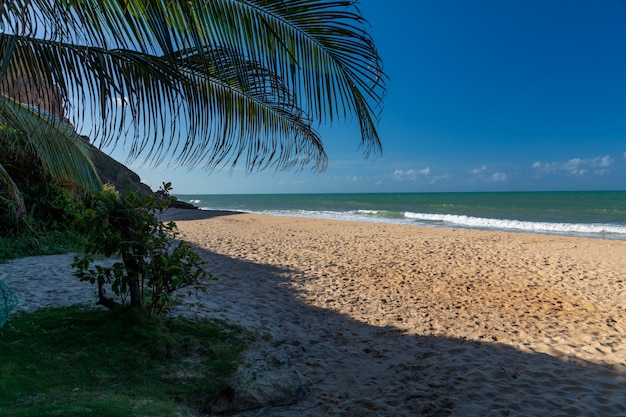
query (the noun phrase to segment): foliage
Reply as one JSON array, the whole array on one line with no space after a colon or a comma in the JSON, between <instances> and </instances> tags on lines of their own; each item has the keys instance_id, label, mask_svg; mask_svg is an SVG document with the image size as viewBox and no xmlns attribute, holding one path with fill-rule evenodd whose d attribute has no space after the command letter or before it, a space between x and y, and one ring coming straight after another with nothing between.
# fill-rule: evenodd
<instances>
[{"instance_id":1,"label":"foliage","mask_svg":"<svg viewBox=\"0 0 626 417\"><path fill-rule=\"evenodd\" d=\"M0 147L0 197L6 202L13 204L15 215L14 220L18 220L26 211L22 195L24 191L21 187L30 185L34 182L43 182L89 191L99 190L102 186L91 157L89 146L73 129L70 125L50 115L46 115L26 105L17 103L0 93Z\"/></svg>"},{"instance_id":2,"label":"foliage","mask_svg":"<svg viewBox=\"0 0 626 417\"><path fill-rule=\"evenodd\" d=\"M65 231L53 231L38 233L34 233L13 237L0 237L0 263L13 259L31 256L50 255L72 252L76 253L80 252L84 249L86 242L86 235L73 231L67 230Z\"/></svg>"},{"instance_id":3,"label":"foliage","mask_svg":"<svg viewBox=\"0 0 626 417\"><path fill-rule=\"evenodd\" d=\"M0 237L32 237L37 239L51 232L60 232L72 234L79 231L76 221L78 214L84 210L86 206L85 201L81 195L71 193L67 189L44 180L38 183L34 182L30 185L21 187L24 204L27 212L18 217L13 202L0 196Z\"/></svg>"},{"instance_id":4,"label":"foliage","mask_svg":"<svg viewBox=\"0 0 626 417\"><path fill-rule=\"evenodd\" d=\"M33 153L27 148L24 140L22 140L23 133L16 129L10 127L4 123L0 123L0 220L2 220L2 224L11 224L12 227L16 227L20 216L25 213L26 210L20 189L13 179L11 174L6 170L13 165L18 165L14 163L20 161L20 165L25 165L25 160L31 159L30 156ZM37 172L36 168L30 172ZM31 167L35 164L31 163Z\"/></svg>"},{"instance_id":5,"label":"foliage","mask_svg":"<svg viewBox=\"0 0 626 417\"><path fill-rule=\"evenodd\" d=\"M103 147L123 141L129 143L130 157L144 156L157 165L169 157L174 163L190 166L202 165L209 169L243 162L248 169L310 167L320 170L325 169L327 157L316 126L356 116L365 155L379 152L381 147L376 125L382 106L386 80L379 55L355 0L194 0L159 2L136 0L97 1L93 0L54 1L42 0L15 0L0 3L0 57L4 57L0 81L8 90L14 77L20 76L30 81L30 89L26 94L30 104L61 96L65 115L82 131ZM42 114L31 113L2 96L0 100L0 114L33 137L46 142L45 132L53 131L62 134L61 123L53 123L45 129L32 120Z\"/></svg>"},{"instance_id":6,"label":"foliage","mask_svg":"<svg viewBox=\"0 0 626 417\"><path fill-rule=\"evenodd\" d=\"M13 315L1 331L2 360L0 364L0 416L33 417L58 415L69 416L165 416L206 414L207 401L229 382L238 365L239 355L250 341L250 336L239 327L213 320L151 317L138 311L131 314L127 312L85 309L77 306L37 310L33 313Z\"/></svg>"},{"instance_id":7,"label":"foliage","mask_svg":"<svg viewBox=\"0 0 626 417\"><path fill-rule=\"evenodd\" d=\"M27 232L34 236L44 232L74 230L74 219L77 212L82 211L85 205L81 193L73 184L67 182L59 181L48 171L34 149L34 145L25 139L26 135L22 132L0 123L0 164L3 168L12 185L3 187L0 178L0 236L20 236Z\"/></svg>"},{"instance_id":8,"label":"foliage","mask_svg":"<svg viewBox=\"0 0 626 417\"><path fill-rule=\"evenodd\" d=\"M77 228L76 221L78 215L86 208L85 201L80 195L72 194L64 188L50 183L40 183L32 186L27 189L25 193L25 198L26 206L30 208L34 219L45 224L46 231L71 229L72 230Z\"/></svg>"},{"instance_id":9,"label":"foliage","mask_svg":"<svg viewBox=\"0 0 626 417\"><path fill-rule=\"evenodd\" d=\"M112 291L124 301L129 297L131 306L146 307L153 314L159 314L166 309L174 292L179 289L191 286L201 290L200 281L208 276L203 268L204 263L199 256L187 242L174 240L177 234L175 222L162 223L157 216L176 198L169 195L171 188L169 183L162 186L160 199L150 195L143 196L133 193L123 196L109 190L99 194L93 208L86 210L81 220L85 226L89 228L89 235L84 257L76 257L72 266L78 269L74 274L83 281L97 283L100 295L100 303L109 307L115 307L115 302L105 296L104 284L110 284ZM105 267L94 263L93 255L119 256L121 260L110 267Z\"/></svg>"},{"instance_id":10,"label":"foliage","mask_svg":"<svg viewBox=\"0 0 626 417\"><path fill-rule=\"evenodd\" d=\"M0 262L21 257L83 251L86 241L86 237L82 228L78 221L78 216L86 207L86 202L80 195L72 194L64 188L44 181L39 183L35 181L31 185L22 187L25 204L27 212L17 218L12 201L0 197Z\"/></svg>"},{"instance_id":11,"label":"foliage","mask_svg":"<svg viewBox=\"0 0 626 417\"><path fill-rule=\"evenodd\" d=\"M86 207L85 202L81 196L72 194L62 187L49 183L43 183L23 188L24 198L28 212L16 218L15 207L12 202L0 197L0 262L22 257L57 254L71 252L83 252L86 242L86 236L78 220L78 216Z\"/></svg>"}]
</instances>

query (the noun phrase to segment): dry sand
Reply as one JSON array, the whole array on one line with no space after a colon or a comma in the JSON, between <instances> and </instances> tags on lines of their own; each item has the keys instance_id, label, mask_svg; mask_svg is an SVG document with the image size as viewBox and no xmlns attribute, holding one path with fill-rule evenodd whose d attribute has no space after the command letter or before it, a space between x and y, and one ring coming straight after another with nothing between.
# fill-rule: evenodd
<instances>
[{"instance_id":1,"label":"dry sand","mask_svg":"<svg viewBox=\"0 0 626 417\"><path fill-rule=\"evenodd\" d=\"M236 410L230 415L249 416L626 416L626 242L536 235L455 230L231 213L171 210L164 218L176 220L183 239L196 244L210 271L220 279L209 283L209 293L196 296L175 310L175 314L211 316L237 322L260 334L238 373ZM57 304L94 299L93 288L78 286L63 263L63 256L30 258L0 265L0 273L20 297L22 310L46 304L53 295L41 296L54 279L68 279L68 293L51 301ZM41 271L54 270L53 278Z\"/></svg>"}]
</instances>

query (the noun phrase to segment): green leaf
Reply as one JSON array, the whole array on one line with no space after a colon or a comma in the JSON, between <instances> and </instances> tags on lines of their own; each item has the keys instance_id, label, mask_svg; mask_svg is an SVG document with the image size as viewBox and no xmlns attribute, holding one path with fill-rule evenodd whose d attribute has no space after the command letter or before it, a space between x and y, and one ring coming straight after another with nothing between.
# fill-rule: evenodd
<instances>
[{"instance_id":1,"label":"green leaf","mask_svg":"<svg viewBox=\"0 0 626 417\"><path fill-rule=\"evenodd\" d=\"M48 173L55 179L75 184L92 191L100 190L102 186L92 161L88 146L74 131L68 124L46 113L16 102L16 101L4 95L0 95L0 115L12 125L17 127L25 133L20 136L34 152Z\"/></svg>"},{"instance_id":2,"label":"green leaf","mask_svg":"<svg viewBox=\"0 0 626 417\"><path fill-rule=\"evenodd\" d=\"M142 157L157 165L167 160L175 164L213 169L242 164L250 171L272 167L283 169L309 167L323 171L327 160L322 140L315 130L321 124L356 117L361 131L361 142L366 156L380 152L381 145L376 126L386 88L382 63L373 41L366 31L366 22L353 1L287 0L198 0L151 2L143 0L67 0L51 2L47 0L17 0L0 4L0 14L5 30L0 36L1 73L21 73L43 85L54 85L66 101L65 110L80 132L84 130L102 147L126 142L132 159Z\"/></svg>"}]
</instances>

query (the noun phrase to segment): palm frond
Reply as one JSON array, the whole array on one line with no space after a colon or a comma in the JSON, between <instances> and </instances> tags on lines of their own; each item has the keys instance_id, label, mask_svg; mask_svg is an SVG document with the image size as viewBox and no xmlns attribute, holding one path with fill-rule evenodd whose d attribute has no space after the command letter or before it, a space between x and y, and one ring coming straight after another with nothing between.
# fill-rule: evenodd
<instances>
[{"instance_id":1,"label":"palm frond","mask_svg":"<svg viewBox=\"0 0 626 417\"><path fill-rule=\"evenodd\" d=\"M197 53L183 52L179 58L185 62L184 71L197 81L193 84L204 85L207 93L221 90L220 94L228 98L238 110L232 113L240 120L236 127L248 129L251 140L246 159L246 166L253 168L265 168L275 163L279 168L289 168L299 164L301 169L310 163L315 169L324 170L327 160L321 139L312 127L312 122L281 78L257 62L251 60L225 47L217 47ZM181 158L196 161L205 161L205 167L213 169L223 160L236 161L239 155L245 153L243 148L235 149L227 143L210 146L206 144L189 143L187 148L190 152L181 154ZM273 132L284 132L282 142ZM243 107L236 102L248 103ZM257 134L266 131L266 136Z\"/></svg>"},{"instance_id":2,"label":"palm frond","mask_svg":"<svg viewBox=\"0 0 626 417\"><path fill-rule=\"evenodd\" d=\"M48 113L20 103L4 95L0 95L0 114L3 120L24 132L23 136L46 170L52 177L58 180L75 184L87 190L98 190L102 187L86 143L74 131L72 127Z\"/></svg>"},{"instance_id":3,"label":"palm frond","mask_svg":"<svg viewBox=\"0 0 626 417\"><path fill-rule=\"evenodd\" d=\"M9 198L13 203L18 216L22 215L26 212L25 205L24 201L18 186L13 180L2 164L0 164L0 184L4 186Z\"/></svg>"},{"instance_id":4,"label":"palm frond","mask_svg":"<svg viewBox=\"0 0 626 417\"><path fill-rule=\"evenodd\" d=\"M10 69L16 56L39 65L22 69L37 77L43 69L45 80L57 86L67 101L65 110L79 128L92 123L99 128L89 132L104 146L130 140L130 158L144 156L157 165L171 155L174 163L194 166L201 163L211 170L225 163L235 164L243 160L249 170L274 166L281 168L310 165L317 169L325 168L326 154L313 125L357 116L366 156L381 149L376 125L385 89L385 79L380 58L372 40L364 29L365 23L353 1L287 0L193 0L180 1L103 0L16 0L0 5L0 18L7 28L0 40L3 73Z\"/></svg>"},{"instance_id":5,"label":"palm frond","mask_svg":"<svg viewBox=\"0 0 626 417\"><path fill-rule=\"evenodd\" d=\"M365 21L356 8L356 1L285 0L219 0L210 2L211 10L206 12L214 18L208 23L213 25L216 31L225 27L233 30L220 30L220 43L249 55L253 59L259 61L291 83L291 90L299 95L303 108L316 120L344 118L351 114L357 115L361 127L362 141L367 153L381 151L376 125L382 106L386 79L382 67L382 62L372 39L364 29Z\"/></svg>"},{"instance_id":6,"label":"palm frond","mask_svg":"<svg viewBox=\"0 0 626 417\"><path fill-rule=\"evenodd\" d=\"M274 164L279 168L287 168L298 163L302 166L312 162L315 168L324 169L326 159L321 140L279 78L253 62L222 49L200 54L187 52L170 57L158 57L128 50L108 50L0 34L0 54L11 47L12 63L25 62L32 71L28 78L37 78L42 58L51 63L47 73L63 96L72 96L82 112L89 108L89 101L93 100L100 105L93 108L87 118L92 121L101 118L100 145L105 146L120 139L125 132L124 126L131 125L134 135L130 149L131 158L141 155L160 163L166 155L175 154L177 163L192 166L201 163L210 170L225 162L235 163L242 154L246 154L246 165L251 171ZM172 58L180 64L171 66Z\"/></svg>"}]
</instances>

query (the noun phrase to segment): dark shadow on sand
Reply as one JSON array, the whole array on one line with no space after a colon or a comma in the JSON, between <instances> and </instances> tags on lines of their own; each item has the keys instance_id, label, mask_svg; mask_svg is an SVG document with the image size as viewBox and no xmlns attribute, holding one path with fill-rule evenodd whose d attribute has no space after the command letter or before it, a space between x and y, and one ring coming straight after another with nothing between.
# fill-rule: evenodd
<instances>
[{"instance_id":1,"label":"dark shadow on sand","mask_svg":"<svg viewBox=\"0 0 626 417\"><path fill-rule=\"evenodd\" d=\"M372 326L333 311L306 304L291 284L292 280L304 279L304 274L296 269L288 270L226 257L202 248L196 249L207 262L207 270L218 276L218 286L209 285L207 297L217 310L237 312L238 305L243 304L254 310L255 317L242 316L240 320L267 328L268 322L275 323L267 349L259 359L268 363L266 369L282 370L293 377L292 397L264 405L263 416L305 416L309 415L350 416L474 416L626 416L626 374L603 365L576 360L566 361L541 353L527 353L503 344L477 342L460 339L404 334L396 328ZM239 298L233 304L220 299L220 286L226 291L236 290ZM350 373L348 386L333 385L337 372ZM231 415L250 415L250 408L245 411L235 411ZM276 302L264 303L268 296ZM252 405L239 403L239 409ZM354 354L353 346L357 346L358 355ZM212 265L220 265L216 271Z\"/></svg>"},{"instance_id":2,"label":"dark shadow on sand","mask_svg":"<svg viewBox=\"0 0 626 417\"><path fill-rule=\"evenodd\" d=\"M216 217L238 214L242 214L242 212L223 210L211 210L191 209L169 208L159 215L159 219L164 222L174 221L195 220L208 219Z\"/></svg>"}]
</instances>

